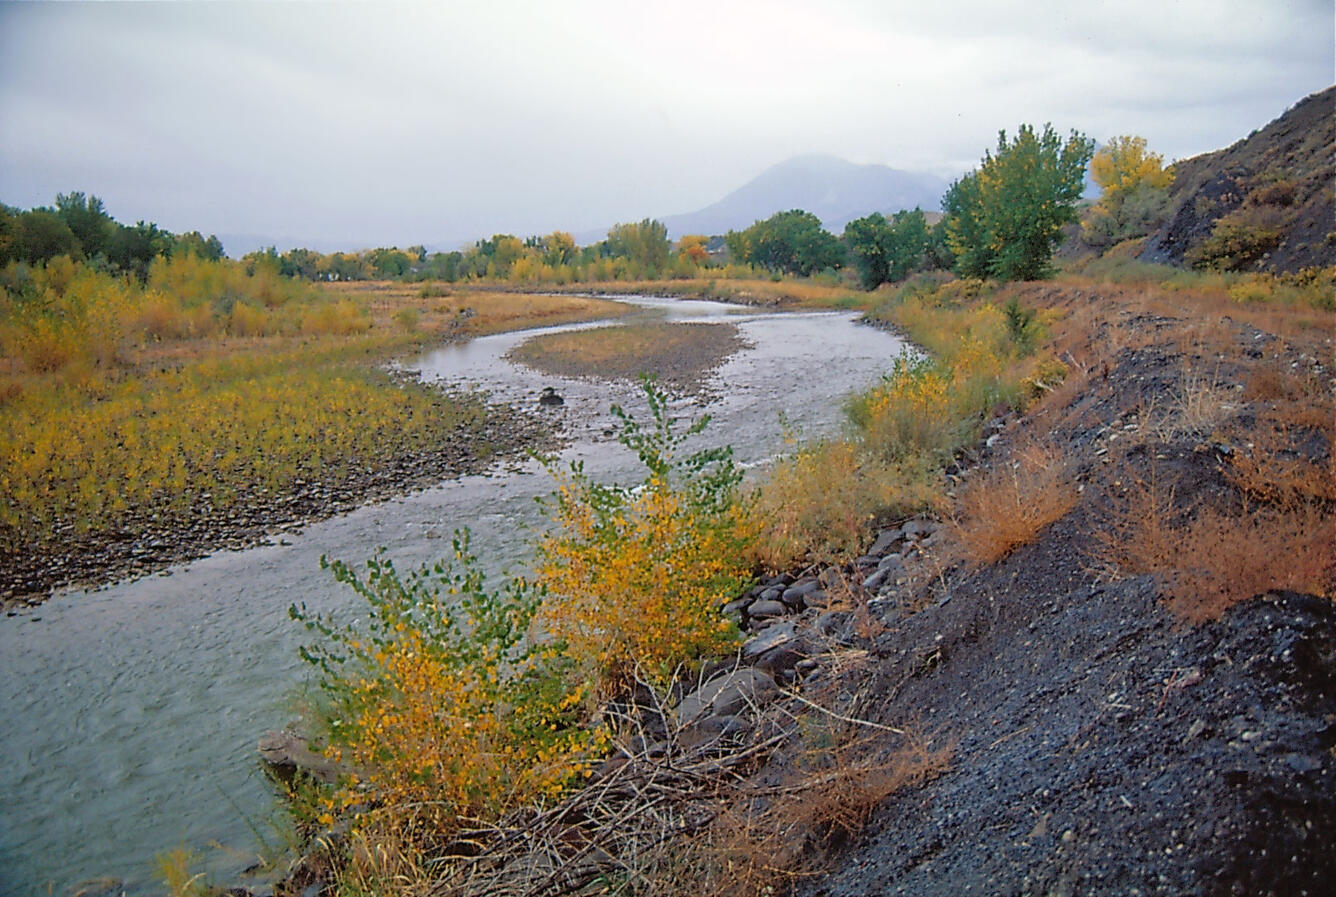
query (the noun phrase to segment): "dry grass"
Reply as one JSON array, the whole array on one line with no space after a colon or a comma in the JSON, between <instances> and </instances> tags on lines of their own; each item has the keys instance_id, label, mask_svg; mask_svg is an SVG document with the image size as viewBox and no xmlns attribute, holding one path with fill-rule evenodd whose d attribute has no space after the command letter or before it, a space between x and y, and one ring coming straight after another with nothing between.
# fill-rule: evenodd
<instances>
[{"instance_id":1,"label":"dry grass","mask_svg":"<svg viewBox=\"0 0 1336 897\"><path fill-rule=\"evenodd\" d=\"M1220 384L1215 376L1204 374L1197 370L1185 365L1173 398L1163 407L1146 407L1139 417L1147 423L1143 433L1168 444L1184 437L1205 437L1214 432L1238 407L1237 392Z\"/></svg>"},{"instance_id":2,"label":"dry grass","mask_svg":"<svg viewBox=\"0 0 1336 897\"><path fill-rule=\"evenodd\" d=\"M360 281L322 284L321 288L335 295L354 298L366 307L376 326L387 326L408 309L418 312L415 328L425 334L447 337L471 337L506 331L624 316L631 310L624 303L584 296L485 290L394 282Z\"/></svg>"},{"instance_id":3,"label":"dry grass","mask_svg":"<svg viewBox=\"0 0 1336 897\"><path fill-rule=\"evenodd\" d=\"M1016 450L1012 463L1000 465L984 478L965 488L957 499L953 529L968 559L980 564L992 563L1008 555L1017 548L1032 543L1044 528L1066 515L1077 503L1079 495L1067 464L1058 450L1039 444L1031 444Z\"/></svg>"},{"instance_id":4,"label":"dry grass","mask_svg":"<svg viewBox=\"0 0 1336 897\"><path fill-rule=\"evenodd\" d=\"M806 446L770 469L766 485L758 495L758 513L767 525L757 544L758 561L769 569L786 570L795 564L842 559L859 553L871 525L879 520L900 518L939 507L941 478L935 465L920 456L893 463L867 457L858 445L845 439Z\"/></svg>"},{"instance_id":5,"label":"dry grass","mask_svg":"<svg viewBox=\"0 0 1336 897\"><path fill-rule=\"evenodd\" d=\"M1336 519L1328 506L1312 500L1277 506L1251 503L1244 499L1237 507L1224 509L1211 506L1183 507L1176 499L1174 486L1160 481L1153 468L1149 479L1134 479L1122 494L1113 497L1110 529L1099 533L1101 544L1095 555L1107 571L1117 574L1155 574L1160 580L1170 607L1188 622L1197 623L1216 618L1236 603L1273 590L1291 590L1336 597Z\"/></svg>"}]
</instances>

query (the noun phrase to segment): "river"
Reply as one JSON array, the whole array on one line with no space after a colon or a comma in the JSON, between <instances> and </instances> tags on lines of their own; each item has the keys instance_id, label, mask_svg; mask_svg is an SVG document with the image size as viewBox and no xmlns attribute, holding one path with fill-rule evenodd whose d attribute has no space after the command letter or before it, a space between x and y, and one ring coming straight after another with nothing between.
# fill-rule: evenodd
<instances>
[{"instance_id":1,"label":"river","mask_svg":"<svg viewBox=\"0 0 1336 897\"><path fill-rule=\"evenodd\" d=\"M242 871L257 858L257 837L279 844L273 821L281 813L255 759L256 737L289 721L309 674L296 653L307 633L287 618L288 605L301 600L313 609L353 612L353 596L319 569L321 555L356 562L383 545L401 569L447 554L454 527L470 526L475 550L493 571L523 567L539 519L534 498L550 491L552 481L538 464L529 461L499 467L273 537L270 545L216 554L151 576L94 590L61 592L40 607L0 622L0 714L4 763L0 765L0 895L66 895L95 877L117 878L131 897L161 892L152 868L156 853L183 845L203 852L216 881L247 884ZM709 378L710 402L682 401L683 416L708 411L714 419L701 440L732 444L742 464L754 467L784 451L786 431L818 436L839 429L841 399L886 372L902 345L892 335L858 324L852 313L774 313L709 302L626 297L645 314L683 321L732 321L748 343ZM504 361L503 353L538 331L495 335L429 352L410 365L427 381L484 388L496 400L535 405L540 388L552 385L567 403L549 412L572 439L561 458L584 460L587 472L604 479L638 480L637 460L611 437L613 402L644 412L635 385L558 379Z\"/></svg>"}]
</instances>

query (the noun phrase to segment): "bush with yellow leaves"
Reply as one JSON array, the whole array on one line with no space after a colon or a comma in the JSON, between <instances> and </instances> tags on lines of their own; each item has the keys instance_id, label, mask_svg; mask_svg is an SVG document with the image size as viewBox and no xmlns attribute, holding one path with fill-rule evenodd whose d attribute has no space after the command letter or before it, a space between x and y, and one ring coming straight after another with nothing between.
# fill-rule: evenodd
<instances>
[{"instance_id":1,"label":"bush with yellow leaves","mask_svg":"<svg viewBox=\"0 0 1336 897\"><path fill-rule=\"evenodd\" d=\"M720 605L738 594L751 576L750 551L759 523L740 491L742 474L733 462L731 448L708 448L684 455L684 443L705 428L707 416L678 431L666 397L648 378L643 382L653 423L644 428L616 405L612 410L622 423L619 440L636 453L649 472L638 486L605 485L592 480L577 461L568 471L555 471L559 489L547 509L556 526L540 543L537 577L548 593L540 618L543 628L564 642L585 667L585 675L605 695L620 690L635 666L663 682L679 664L728 647L738 636L735 626L719 612Z\"/></svg>"},{"instance_id":2,"label":"bush with yellow leaves","mask_svg":"<svg viewBox=\"0 0 1336 897\"><path fill-rule=\"evenodd\" d=\"M570 682L568 656L559 643L528 637L542 591L522 578L511 579L499 590L488 590L484 573L469 551L467 532L456 533L453 559L401 576L382 554L367 562L364 575L339 560L324 565L367 602L365 622L344 624L295 604L289 614L322 637L318 644L301 648L302 658L319 668L328 700L323 710L327 755L346 769L342 785L324 798L326 824L355 804L369 809L379 827L391 820L406 829L425 822L435 836L447 836L468 819L496 819L513 808L551 798L588 773L590 758L598 752L605 735L582 718L584 691Z\"/></svg>"}]
</instances>

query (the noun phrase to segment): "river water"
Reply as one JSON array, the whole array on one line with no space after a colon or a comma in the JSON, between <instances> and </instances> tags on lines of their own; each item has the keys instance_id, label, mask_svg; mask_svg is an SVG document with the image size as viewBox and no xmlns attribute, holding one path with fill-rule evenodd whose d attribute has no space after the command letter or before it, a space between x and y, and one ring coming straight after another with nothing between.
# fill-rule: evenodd
<instances>
[{"instance_id":1,"label":"river water","mask_svg":"<svg viewBox=\"0 0 1336 897\"><path fill-rule=\"evenodd\" d=\"M453 529L468 525L476 552L492 571L523 568L539 520L535 499L551 490L551 479L536 462L523 461L353 511L245 551L224 552L136 581L58 594L40 608L0 622L0 746L0 895L70 895L91 878L114 877L131 896L161 892L152 866L157 853L183 845L203 852L216 881L246 884L243 869L255 862L260 839L276 845L279 809L255 759L257 735L288 722L309 676L296 651L307 633L287 618L288 605L302 600L312 609L354 612L353 597L319 569L321 555L357 562L383 545L401 570L448 554ZM642 316L735 323L748 344L709 378L710 401L680 401L684 417L706 411L714 419L700 440L733 445L741 463L754 466L784 451L786 431L813 437L839 429L842 397L873 382L902 348L892 335L861 325L849 313L772 313L707 302L627 297ZM599 479L639 480L636 458L612 439L614 401L643 416L644 403L634 385L563 379L505 362L504 352L541 330L491 336L429 352L413 364L425 380L484 388L496 400L533 404L542 386L553 386L567 401L562 408L546 410L572 438L562 462L578 458Z\"/></svg>"}]
</instances>

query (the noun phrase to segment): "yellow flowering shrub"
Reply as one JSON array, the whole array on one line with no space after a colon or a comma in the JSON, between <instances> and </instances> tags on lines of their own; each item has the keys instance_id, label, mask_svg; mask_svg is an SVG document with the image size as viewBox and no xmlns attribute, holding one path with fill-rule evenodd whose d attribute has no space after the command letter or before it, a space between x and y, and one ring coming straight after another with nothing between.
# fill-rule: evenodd
<instances>
[{"instance_id":1,"label":"yellow flowering shrub","mask_svg":"<svg viewBox=\"0 0 1336 897\"><path fill-rule=\"evenodd\" d=\"M366 619L342 626L329 616L311 613L303 605L290 607L291 616L322 637L319 643L301 648L302 657L319 668L329 701L325 708L326 754L348 770L340 787L326 797L324 823L354 804L375 808L382 823L388 817L406 823L429 816L438 835L454 830L462 819L497 818L514 807L554 797L588 773L590 760L603 746L605 735L582 720L583 689L569 684L567 656L559 644L527 638L541 591L523 579L511 579L499 590L488 591L484 574L469 553L467 532L456 534L454 559L401 576L389 560L380 555L367 562L364 575L340 561L325 565L367 602Z\"/></svg>"},{"instance_id":2,"label":"yellow flowering shrub","mask_svg":"<svg viewBox=\"0 0 1336 897\"><path fill-rule=\"evenodd\" d=\"M537 577L548 593L539 621L545 630L566 643L604 693L622 686L635 665L664 680L682 662L726 648L738 637L734 625L719 612L720 605L738 594L750 577L749 549L758 532L758 521L739 491L741 474L732 461L731 448L707 449L683 457L683 443L703 429L709 418L701 418L684 431L675 432L665 396L646 380L653 424L645 429L618 408L613 409L622 422L621 442L636 452L649 473L637 487L600 484L590 479L577 462L569 472L557 472L558 490L548 509L556 526L540 543Z\"/></svg>"}]
</instances>

